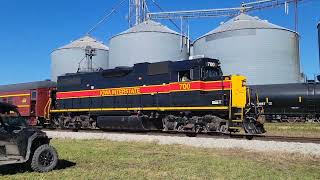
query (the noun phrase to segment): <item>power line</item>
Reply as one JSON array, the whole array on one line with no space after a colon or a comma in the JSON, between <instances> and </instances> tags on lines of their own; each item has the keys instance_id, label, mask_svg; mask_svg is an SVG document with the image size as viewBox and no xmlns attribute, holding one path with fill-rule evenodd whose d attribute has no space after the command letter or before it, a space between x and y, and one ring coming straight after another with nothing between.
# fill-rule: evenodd
<instances>
[{"instance_id":1,"label":"power line","mask_svg":"<svg viewBox=\"0 0 320 180\"><path fill-rule=\"evenodd\" d=\"M161 7L155 0L151 0L160 11L164 12L164 11ZM177 29L181 31L180 27L171 19L167 19L173 24L174 24L174 25Z\"/></svg>"},{"instance_id":2,"label":"power line","mask_svg":"<svg viewBox=\"0 0 320 180\"><path fill-rule=\"evenodd\" d=\"M107 20L108 20L108 18L116 12L119 7L121 7L121 5L127 0L122 0L122 1L114 6L111 10L111 12L110 12L104 16L101 20L92 27L86 34L89 34L99 27L100 25L101 24Z\"/></svg>"},{"instance_id":3,"label":"power line","mask_svg":"<svg viewBox=\"0 0 320 180\"><path fill-rule=\"evenodd\" d=\"M78 69L77 71L78 73L81 69L81 65L82 61L87 57L85 56L79 61L78 65Z\"/></svg>"}]
</instances>

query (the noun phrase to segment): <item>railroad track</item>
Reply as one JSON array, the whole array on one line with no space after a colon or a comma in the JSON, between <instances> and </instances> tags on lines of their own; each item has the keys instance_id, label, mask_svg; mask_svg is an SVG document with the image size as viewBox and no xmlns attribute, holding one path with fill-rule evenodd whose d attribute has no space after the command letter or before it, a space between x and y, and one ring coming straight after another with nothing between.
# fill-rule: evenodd
<instances>
[{"instance_id":1,"label":"railroad track","mask_svg":"<svg viewBox=\"0 0 320 180\"><path fill-rule=\"evenodd\" d=\"M230 134L222 134L216 133L218 134L199 134L194 138L206 138L227 139L248 139L264 141L269 141L288 142L309 143L313 143L320 144L320 138L303 137L283 136L261 135L256 135L252 136L243 134L232 134L230 137ZM186 137L185 133L177 132L173 132L151 131L142 132L130 131L108 131L96 129L92 130L80 130L76 132L80 133L84 132L89 133L107 133L128 134L143 135L166 136ZM69 132L73 132L72 130L52 129L43 129L46 131L54 131Z\"/></svg>"},{"instance_id":2,"label":"railroad track","mask_svg":"<svg viewBox=\"0 0 320 180\"><path fill-rule=\"evenodd\" d=\"M262 137L261 138L262 140L267 141L274 141L291 142L308 143L313 143L320 144L320 138L305 137L301 137L285 136L264 136ZM260 140L260 138L261 137L256 138Z\"/></svg>"}]
</instances>

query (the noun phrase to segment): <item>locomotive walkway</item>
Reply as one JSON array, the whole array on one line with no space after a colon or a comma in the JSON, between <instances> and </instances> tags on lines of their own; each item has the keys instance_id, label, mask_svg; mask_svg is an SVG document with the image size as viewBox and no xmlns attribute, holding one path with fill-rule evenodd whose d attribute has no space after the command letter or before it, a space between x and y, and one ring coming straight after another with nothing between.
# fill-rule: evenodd
<instances>
[{"instance_id":1,"label":"locomotive walkway","mask_svg":"<svg viewBox=\"0 0 320 180\"><path fill-rule=\"evenodd\" d=\"M209 139L207 136L203 137L187 137L180 134L176 135L164 135L159 133L151 134L126 133L110 132L81 132L59 131L46 131L49 137L61 139L104 139L108 140L115 141L151 142L159 144L175 144L191 146L196 147L207 148L230 149L243 149L247 151L262 152L272 151L276 152L293 153L298 153L307 155L311 155L320 157L320 144L316 143L304 142L286 142L274 140L270 138L266 140L262 140L262 137L258 138L254 140L236 139L220 137L212 136Z\"/></svg>"}]
</instances>

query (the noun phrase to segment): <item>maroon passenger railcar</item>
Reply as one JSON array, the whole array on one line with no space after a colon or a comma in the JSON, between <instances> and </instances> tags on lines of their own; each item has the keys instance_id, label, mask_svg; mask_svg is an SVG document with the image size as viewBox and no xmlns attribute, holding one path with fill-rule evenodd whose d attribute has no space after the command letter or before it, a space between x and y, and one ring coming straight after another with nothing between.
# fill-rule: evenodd
<instances>
[{"instance_id":1,"label":"maroon passenger railcar","mask_svg":"<svg viewBox=\"0 0 320 180\"><path fill-rule=\"evenodd\" d=\"M49 110L50 106L50 92L56 89L56 83L51 81L39 81L35 82L23 83L18 84L4 85L0 86L0 102L6 102L17 106L21 115L22 116L27 118L30 125L36 125L43 120L45 120L48 115Z\"/></svg>"}]
</instances>

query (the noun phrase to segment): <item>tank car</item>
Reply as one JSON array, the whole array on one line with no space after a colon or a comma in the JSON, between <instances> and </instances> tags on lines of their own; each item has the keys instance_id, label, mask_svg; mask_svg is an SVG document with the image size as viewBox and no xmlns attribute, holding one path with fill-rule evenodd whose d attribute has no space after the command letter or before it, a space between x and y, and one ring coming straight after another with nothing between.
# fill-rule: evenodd
<instances>
[{"instance_id":1,"label":"tank car","mask_svg":"<svg viewBox=\"0 0 320 180\"><path fill-rule=\"evenodd\" d=\"M50 114L51 123L58 127L76 129L84 128L122 130L156 130L185 132L192 135L203 132L220 132L224 133L239 132L244 129L247 134L260 134L265 132L263 124L259 119L256 106L248 106L246 79L244 76L237 75L223 76L218 59L201 58L192 60L174 61L168 61L153 63L139 63L131 67L118 67L97 72L68 74L58 78L57 92L53 94Z\"/></svg>"},{"instance_id":2,"label":"tank car","mask_svg":"<svg viewBox=\"0 0 320 180\"><path fill-rule=\"evenodd\" d=\"M264 114L267 120L272 121L274 120L279 121L291 122L302 121L315 121L319 122L320 118L320 83L312 82L307 83L297 83L287 84L265 85L260 85L250 86L252 94L250 99L257 99L260 105L264 106Z\"/></svg>"}]
</instances>

